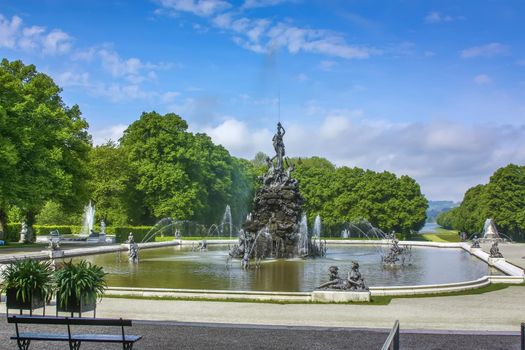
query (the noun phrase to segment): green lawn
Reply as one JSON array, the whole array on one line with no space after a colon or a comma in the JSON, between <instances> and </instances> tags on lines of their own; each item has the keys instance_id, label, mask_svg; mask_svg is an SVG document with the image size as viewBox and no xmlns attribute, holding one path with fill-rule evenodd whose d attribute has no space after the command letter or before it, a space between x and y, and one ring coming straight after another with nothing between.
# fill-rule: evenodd
<instances>
[{"instance_id":1,"label":"green lawn","mask_svg":"<svg viewBox=\"0 0 525 350\"><path fill-rule=\"evenodd\" d=\"M487 286L471 290L456 292L450 292L434 294L407 295L399 296L373 296L370 302L350 302L347 304L370 305L386 305L390 304L391 300L397 298L417 298L440 297L475 295L498 291L513 286L525 286L525 284L491 284ZM274 301L268 300L264 301L245 299L215 299L191 297L154 297L115 295L104 295L105 298L141 299L152 300L168 300L191 301L202 301L225 302L265 303L276 304L313 304L313 302L301 301Z\"/></svg>"}]
</instances>

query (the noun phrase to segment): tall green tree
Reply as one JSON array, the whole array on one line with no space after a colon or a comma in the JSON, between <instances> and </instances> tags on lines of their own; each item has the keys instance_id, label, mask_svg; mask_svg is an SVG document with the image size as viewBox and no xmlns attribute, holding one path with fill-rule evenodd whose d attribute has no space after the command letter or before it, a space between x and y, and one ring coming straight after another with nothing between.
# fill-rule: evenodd
<instances>
[{"instance_id":1,"label":"tall green tree","mask_svg":"<svg viewBox=\"0 0 525 350\"><path fill-rule=\"evenodd\" d=\"M109 225L126 225L133 224L140 225L144 210L139 193L135 189L137 178L133 172L131 166L128 156L123 148L119 147L115 142L111 141L92 149L89 159L89 167L91 175L89 186L92 199L96 207L96 211L97 221L103 220Z\"/></svg>"},{"instance_id":2,"label":"tall green tree","mask_svg":"<svg viewBox=\"0 0 525 350\"><path fill-rule=\"evenodd\" d=\"M128 155L132 170L137 176L136 189L141 193L146 211L152 221L169 216L179 220L194 220L204 223L217 223L229 203L238 210L253 186L253 177L248 171L248 163L236 160L221 146L216 146L206 134L193 134L187 131L187 124L181 117L172 113L161 115L155 112L143 113L140 119L130 125L121 139L121 146Z\"/></svg>"},{"instance_id":3,"label":"tall green tree","mask_svg":"<svg viewBox=\"0 0 525 350\"><path fill-rule=\"evenodd\" d=\"M61 203L69 210L76 210L88 196L86 183L88 175L86 163L91 141L87 130L88 124L81 116L78 106L67 107L60 97L61 90L49 76L38 72L33 65L25 65L20 61L10 62L4 58L0 64L0 143L4 151L0 151L0 174L3 181L0 190L0 220L5 220L6 205L15 205L25 211L27 224L32 225L38 212L48 200L52 199Z\"/></svg>"}]
</instances>

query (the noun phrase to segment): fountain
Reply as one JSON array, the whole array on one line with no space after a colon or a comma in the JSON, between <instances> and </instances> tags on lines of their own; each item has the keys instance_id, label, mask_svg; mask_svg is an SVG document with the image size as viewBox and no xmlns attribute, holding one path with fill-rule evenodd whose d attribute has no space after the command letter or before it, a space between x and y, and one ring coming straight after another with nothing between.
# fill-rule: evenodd
<instances>
[{"instance_id":1,"label":"fountain","mask_svg":"<svg viewBox=\"0 0 525 350\"><path fill-rule=\"evenodd\" d=\"M256 192L253 203L253 211L243 226L243 237L239 237L239 243L229 252L232 257L243 259L243 266L248 264L249 259L254 258L254 253L257 252L257 259L263 259L268 257L283 258L289 258L297 256L307 256L322 255L323 250L320 240L320 218L319 220L318 237L315 244L305 239L304 223L301 224L303 216L301 207L303 200L299 192L299 185L297 180L293 178L291 174L296 167L285 156L285 149L283 138L285 131L279 122L276 133L273 138L273 145L276 153L274 157L266 159L268 170L260 179L262 185ZM255 244L259 246L254 249Z\"/></svg>"},{"instance_id":2,"label":"fountain","mask_svg":"<svg viewBox=\"0 0 525 350\"><path fill-rule=\"evenodd\" d=\"M390 240L390 248L387 254L382 256L382 261L385 266L395 266L399 263L402 266L410 262L411 256L411 246L400 247L399 242L396 238L394 234L392 234Z\"/></svg>"},{"instance_id":3,"label":"fountain","mask_svg":"<svg viewBox=\"0 0 525 350\"><path fill-rule=\"evenodd\" d=\"M89 201L88 205L84 207L84 211L83 215L81 232L80 233L84 235L91 235L94 231L93 232L95 213L95 206L91 204L93 202Z\"/></svg>"},{"instance_id":4,"label":"fountain","mask_svg":"<svg viewBox=\"0 0 525 350\"><path fill-rule=\"evenodd\" d=\"M222 219L221 222L221 232L223 236L224 234L224 227L227 227L228 231L229 238L232 239L233 229L233 227L231 209L229 205L227 205Z\"/></svg>"},{"instance_id":5,"label":"fountain","mask_svg":"<svg viewBox=\"0 0 525 350\"><path fill-rule=\"evenodd\" d=\"M504 241L497 229L494 220L491 218L487 218L484 224L483 233L481 241L484 242L493 242L497 241L501 242Z\"/></svg>"}]
</instances>

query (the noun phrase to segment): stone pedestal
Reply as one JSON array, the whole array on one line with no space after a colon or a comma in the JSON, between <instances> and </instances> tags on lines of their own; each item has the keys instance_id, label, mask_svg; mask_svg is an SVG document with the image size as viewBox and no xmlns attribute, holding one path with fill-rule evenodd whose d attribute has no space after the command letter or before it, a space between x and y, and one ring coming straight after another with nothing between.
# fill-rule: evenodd
<instances>
[{"instance_id":1,"label":"stone pedestal","mask_svg":"<svg viewBox=\"0 0 525 350\"><path fill-rule=\"evenodd\" d=\"M368 291L363 292L341 291L320 290L316 290L311 293L311 302L332 303L359 302L370 302L371 298L371 293Z\"/></svg>"},{"instance_id":2,"label":"stone pedestal","mask_svg":"<svg viewBox=\"0 0 525 350\"><path fill-rule=\"evenodd\" d=\"M52 259L56 259L65 257L64 256L64 251L62 250L45 250L41 252L47 253L49 254L49 258Z\"/></svg>"},{"instance_id":3,"label":"stone pedestal","mask_svg":"<svg viewBox=\"0 0 525 350\"><path fill-rule=\"evenodd\" d=\"M102 234L99 234L99 242L102 243L106 243L106 236L105 232L104 234L100 233Z\"/></svg>"},{"instance_id":4,"label":"stone pedestal","mask_svg":"<svg viewBox=\"0 0 525 350\"><path fill-rule=\"evenodd\" d=\"M505 260L505 258L495 258L489 257L488 259L488 263L490 266L494 266L497 262L504 262Z\"/></svg>"}]
</instances>

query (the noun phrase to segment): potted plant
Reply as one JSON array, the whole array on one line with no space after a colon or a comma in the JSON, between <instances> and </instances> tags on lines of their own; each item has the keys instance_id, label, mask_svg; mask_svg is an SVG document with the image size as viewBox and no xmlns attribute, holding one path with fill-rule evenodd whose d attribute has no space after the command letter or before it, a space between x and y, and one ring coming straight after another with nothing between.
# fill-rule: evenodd
<instances>
[{"instance_id":1,"label":"potted plant","mask_svg":"<svg viewBox=\"0 0 525 350\"><path fill-rule=\"evenodd\" d=\"M44 315L45 313L45 302L52 293L52 270L50 261L38 261L31 259L20 260L8 265L1 273L3 281L2 292L6 292L6 306L7 310L12 309L29 310L31 315L33 310L44 306Z\"/></svg>"},{"instance_id":2,"label":"potted plant","mask_svg":"<svg viewBox=\"0 0 525 350\"><path fill-rule=\"evenodd\" d=\"M62 267L55 272L56 298L56 307L57 312L69 312L72 314L78 312L80 317L84 311L94 311L95 313L97 297L102 297L104 291L107 285L105 279L106 274L101 267L90 263L84 260L82 260L76 264L71 261L64 263Z\"/></svg>"}]
</instances>

